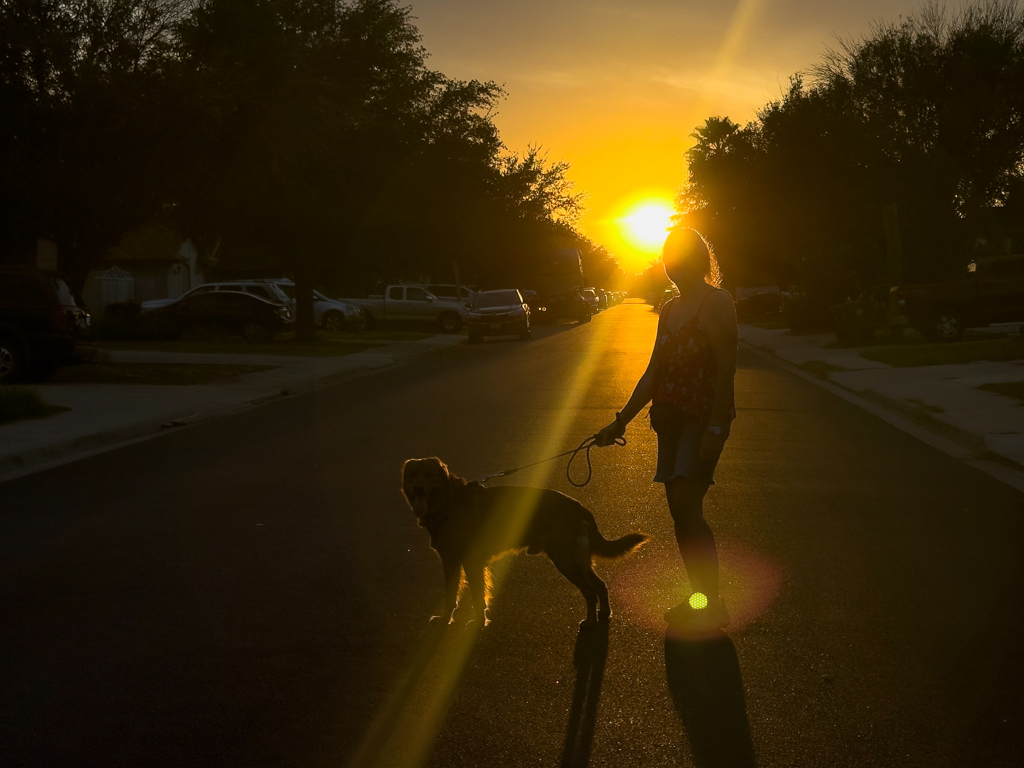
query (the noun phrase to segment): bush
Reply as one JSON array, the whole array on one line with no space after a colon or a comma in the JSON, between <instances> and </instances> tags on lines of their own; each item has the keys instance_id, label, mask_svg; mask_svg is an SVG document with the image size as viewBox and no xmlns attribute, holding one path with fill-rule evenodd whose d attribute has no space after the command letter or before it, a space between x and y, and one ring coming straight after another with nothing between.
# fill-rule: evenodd
<instances>
[{"instance_id":1,"label":"bush","mask_svg":"<svg viewBox=\"0 0 1024 768\"><path fill-rule=\"evenodd\" d=\"M53 411L35 391L23 387L10 385L0 385L0 424L31 418L40 418L48 415Z\"/></svg>"}]
</instances>

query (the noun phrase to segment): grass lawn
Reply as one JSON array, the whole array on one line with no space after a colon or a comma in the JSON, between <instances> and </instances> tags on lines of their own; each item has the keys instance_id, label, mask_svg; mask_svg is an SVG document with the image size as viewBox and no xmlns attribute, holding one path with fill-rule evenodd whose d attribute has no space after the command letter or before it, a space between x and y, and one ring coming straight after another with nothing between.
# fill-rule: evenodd
<instances>
[{"instance_id":1,"label":"grass lawn","mask_svg":"<svg viewBox=\"0 0 1024 768\"><path fill-rule=\"evenodd\" d=\"M1020 405L1024 405L1024 381L1016 382L990 383L979 386L978 388L1016 399Z\"/></svg>"},{"instance_id":2,"label":"grass lawn","mask_svg":"<svg viewBox=\"0 0 1024 768\"><path fill-rule=\"evenodd\" d=\"M50 382L54 384L131 384L154 385L188 385L217 383L251 373L272 369L275 366L204 364L137 364L133 363L103 364L90 363L63 367L56 372Z\"/></svg>"},{"instance_id":3,"label":"grass lawn","mask_svg":"<svg viewBox=\"0 0 1024 768\"><path fill-rule=\"evenodd\" d=\"M1024 360L1024 337L1003 337L944 343L911 343L863 348L859 350L859 356L896 367L914 367L934 365L961 364L979 361L997 361Z\"/></svg>"},{"instance_id":4,"label":"grass lawn","mask_svg":"<svg viewBox=\"0 0 1024 768\"><path fill-rule=\"evenodd\" d=\"M0 425L27 419L42 419L69 410L68 408L49 405L34 391L23 387L7 385L0 385Z\"/></svg>"}]
</instances>

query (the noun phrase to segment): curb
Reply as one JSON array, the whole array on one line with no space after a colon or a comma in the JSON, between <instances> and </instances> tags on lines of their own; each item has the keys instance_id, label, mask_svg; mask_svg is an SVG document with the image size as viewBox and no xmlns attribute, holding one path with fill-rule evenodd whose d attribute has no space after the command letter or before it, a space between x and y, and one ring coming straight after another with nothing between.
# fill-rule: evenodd
<instances>
[{"instance_id":1,"label":"curb","mask_svg":"<svg viewBox=\"0 0 1024 768\"><path fill-rule=\"evenodd\" d=\"M164 415L158 419L148 419L115 429L80 436L17 454L0 455L0 483L146 440L155 438L167 433L266 405L283 399L312 393L402 365L457 346L453 345L427 345L403 356L375 360L370 364L355 370L328 373L319 378L280 387L277 392L253 399L223 405L203 414L192 411L178 415Z\"/></svg>"},{"instance_id":2,"label":"curb","mask_svg":"<svg viewBox=\"0 0 1024 768\"><path fill-rule=\"evenodd\" d=\"M982 436L969 432L946 422L937 417L924 406L913 403L892 398L870 389L866 389L859 392L848 390L872 402L900 413L920 425L948 439L956 442L971 450L978 452L986 450L985 440ZM839 386L844 386L836 382L831 382Z\"/></svg>"},{"instance_id":3,"label":"curb","mask_svg":"<svg viewBox=\"0 0 1024 768\"><path fill-rule=\"evenodd\" d=\"M857 392L830 380L823 379L781 358L771 350L758 347L744 340L739 341L745 348L774 365L853 404L934 448L975 468L980 470L1024 493L1024 467L1006 457L988 450L982 437L941 421L925 408L893 399L870 390Z\"/></svg>"},{"instance_id":4,"label":"curb","mask_svg":"<svg viewBox=\"0 0 1024 768\"><path fill-rule=\"evenodd\" d=\"M149 420L112 430L98 432L64 441L56 442L46 446L18 454L12 454L0 457L0 482L64 463L74 458L84 458L122 444L126 444L160 434L167 431L168 427L191 423L186 417L169 421L165 418Z\"/></svg>"}]
</instances>

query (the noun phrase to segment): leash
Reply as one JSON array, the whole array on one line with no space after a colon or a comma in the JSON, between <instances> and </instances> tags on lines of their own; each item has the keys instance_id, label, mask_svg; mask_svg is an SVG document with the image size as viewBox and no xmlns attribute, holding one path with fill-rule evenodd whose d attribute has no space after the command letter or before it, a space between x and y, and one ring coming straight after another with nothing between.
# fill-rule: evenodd
<instances>
[{"instance_id":1,"label":"leash","mask_svg":"<svg viewBox=\"0 0 1024 768\"><path fill-rule=\"evenodd\" d=\"M593 472L590 451L596 444L597 434L584 439L575 449L525 465L485 476L476 482L483 484L494 478L507 477L521 470L571 455L566 467L566 477L569 483L578 489L585 486L591 481ZM581 451L585 452L588 473L586 479L579 483L573 480L570 470L574 460ZM625 446L626 442L625 437L619 437L614 440L614 445Z\"/></svg>"}]
</instances>

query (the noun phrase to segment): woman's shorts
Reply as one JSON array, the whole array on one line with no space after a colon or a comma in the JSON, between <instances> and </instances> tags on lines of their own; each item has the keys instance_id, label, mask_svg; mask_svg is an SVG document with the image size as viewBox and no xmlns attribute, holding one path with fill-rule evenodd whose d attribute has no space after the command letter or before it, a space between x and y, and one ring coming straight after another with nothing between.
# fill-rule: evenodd
<instances>
[{"instance_id":1,"label":"woman's shorts","mask_svg":"<svg viewBox=\"0 0 1024 768\"><path fill-rule=\"evenodd\" d=\"M680 477L706 482L710 485L715 485L713 476L719 457L715 457L711 464L701 467L699 460L699 449L700 441L707 429L707 423L694 417L680 412L674 419L674 423L658 430L658 451L657 466L654 482L666 483ZM728 438L729 426L723 428L723 437Z\"/></svg>"}]
</instances>

